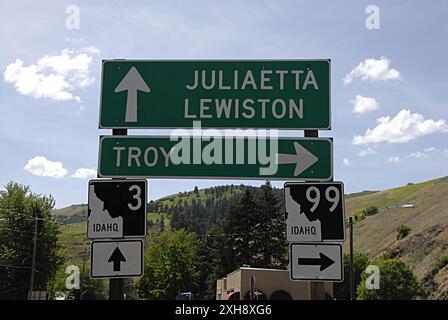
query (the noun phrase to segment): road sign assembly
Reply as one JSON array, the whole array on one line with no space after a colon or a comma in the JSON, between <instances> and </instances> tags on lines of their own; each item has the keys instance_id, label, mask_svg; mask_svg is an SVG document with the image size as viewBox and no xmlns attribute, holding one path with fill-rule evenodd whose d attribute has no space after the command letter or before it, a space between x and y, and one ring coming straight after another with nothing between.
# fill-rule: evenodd
<instances>
[{"instance_id":1,"label":"road sign assembly","mask_svg":"<svg viewBox=\"0 0 448 320\"><path fill-rule=\"evenodd\" d=\"M343 281L344 276L343 269L342 244L305 243L290 243L290 275L292 280L326 281L331 281L338 282Z\"/></svg>"},{"instance_id":2,"label":"road sign assembly","mask_svg":"<svg viewBox=\"0 0 448 320\"><path fill-rule=\"evenodd\" d=\"M115 278L138 277L143 275L143 240L121 240L119 241L93 241L91 244L91 278Z\"/></svg>"},{"instance_id":3,"label":"road sign assembly","mask_svg":"<svg viewBox=\"0 0 448 320\"><path fill-rule=\"evenodd\" d=\"M147 232L146 228L147 187L147 180L89 180L88 207L88 238L92 239L145 237Z\"/></svg>"},{"instance_id":4,"label":"road sign assembly","mask_svg":"<svg viewBox=\"0 0 448 320\"><path fill-rule=\"evenodd\" d=\"M254 128L307 129L330 129L330 60L141 60L103 60L100 103L100 128L190 128L194 120L200 120L204 128Z\"/></svg>"},{"instance_id":5,"label":"road sign assembly","mask_svg":"<svg viewBox=\"0 0 448 320\"><path fill-rule=\"evenodd\" d=\"M290 245L290 275L292 280L326 281L343 281L342 244L336 242L345 240L344 186L342 182L333 182L333 138L317 138L317 130L331 130L331 64L329 59L307 60L104 60L102 66L99 129L174 129L169 136L112 135L99 137L98 177L112 180L92 180L89 184L89 209L88 238L115 238L142 237L146 235L146 180L113 180L135 178L157 178L252 179L306 181L301 183L285 182L286 235ZM91 249L91 275L95 278L134 277L143 274L143 242L139 240L121 240L117 241L93 241ZM277 129L311 130L311 136L295 138L278 137Z\"/></svg>"},{"instance_id":6,"label":"road sign assembly","mask_svg":"<svg viewBox=\"0 0 448 320\"><path fill-rule=\"evenodd\" d=\"M286 223L286 230L287 240L291 242L341 241L345 241L345 215L344 190L342 182L333 182L291 183L287 182L284 186L285 208L287 216Z\"/></svg>"}]
</instances>

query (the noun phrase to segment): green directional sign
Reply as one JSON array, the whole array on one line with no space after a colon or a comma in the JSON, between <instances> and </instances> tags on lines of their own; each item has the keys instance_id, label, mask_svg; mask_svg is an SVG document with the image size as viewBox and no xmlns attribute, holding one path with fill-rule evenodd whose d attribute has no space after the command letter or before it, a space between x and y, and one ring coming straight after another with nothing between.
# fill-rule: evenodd
<instances>
[{"instance_id":1,"label":"green directional sign","mask_svg":"<svg viewBox=\"0 0 448 320\"><path fill-rule=\"evenodd\" d=\"M330 60L261 60L241 61L233 60L175 61L107 60L103 62L102 74L99 128L191 128L194 121L200 121L202 128L268 128L291 129L330 129Z\"/></svg>"},{"instance_id":2,"label":"green directional sign","mask_svg":"<svg viewBox=\"0 0 448 320\"><path fill-rule=\"evenodd\" d=\"M281 138L275 139L251 137L188 136L168 137L142 136L101 136L100 141L98 177L186 178L266 179L271 180L300 180L323 181L332 179L333 174L332 159L332 138Z\"/></svg>"}]
</instances>

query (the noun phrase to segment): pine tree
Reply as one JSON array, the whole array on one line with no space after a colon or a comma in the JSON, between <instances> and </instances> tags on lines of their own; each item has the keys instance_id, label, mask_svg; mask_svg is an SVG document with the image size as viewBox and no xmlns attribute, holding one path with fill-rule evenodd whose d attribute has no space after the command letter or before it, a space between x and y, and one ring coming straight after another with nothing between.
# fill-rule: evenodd
<instances>
[{"instance_id":1,"label":"pine tree","mask_svg":"<svg viewBox=\"0 0 448 320\"><path fill-rule=\"evenodd\" d=\"M230 270L225 270L228 272L245 264L255 267L274 268L281 268L285 267L287 260L287 246L285 237L284 222L284 215L281 203L269 182L267 182L254 195L249 188L246 188L243 195L238 203L230 207L223 220L223 230L226 235L226 241L228 244L223 255Z\"/></svg>"},{"instance_id":2,"label":"pine tree","mask_svg":"<svg viewBox=\"0 0 448 320\"><path fill-rule=\"evenodd\" d=\"M257 211L256 216L259 220L254 224L252 232L254 236L254 242L258 245L253 249L258 253L254 260L254 265L269 268L282 268L286 266L287 260L287 247L284 221L285 217L281 202L268 180L264 185L259 188L255 195L255 200Z\"/></svg>"},{"instance_id":3,"label":"pine tree","mask_svg":"<svg viewBox=\"0 0 448 320\"><path fill-rule=\"evenodd\" d=\"M227 237L228 248L224 258L227 262L227 264L232 270L227 270L229 272L245 264L249 264L253 261L251 257L252 253L248 248L252 240L251 228L256 212L256 208L252 192L247 188L246 188L242 197L236 205L231 206L223 220L223 230Z\"/></svg>"}]
</instances>

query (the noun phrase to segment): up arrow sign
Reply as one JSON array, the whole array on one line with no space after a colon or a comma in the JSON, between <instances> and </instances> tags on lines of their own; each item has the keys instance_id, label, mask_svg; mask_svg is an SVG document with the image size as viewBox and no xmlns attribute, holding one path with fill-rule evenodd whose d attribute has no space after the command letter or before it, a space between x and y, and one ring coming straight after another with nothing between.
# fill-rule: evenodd
<instances>
[{"instance_id":1,"label":"up arrow sign","mask_svg":"<svg viewBox=\"0 0 448 320\"><path fill-rule=\"evenodd\" d=\"M294 173L294 176L298 176L307 169L318 161L318 158L305 148L297 142L294 142L295 154L286 154L278 153L278 164L288 164L295 163L296 165Z\"/></svg>"},{"instance_id":2,"label":"up arrow sign","mask_svg":"<svg viewBox=\"0 0 448 320\"><path fill-rule=\"evenodd\" d=\"M114 92L119 93L117 92L127 91L127 100L126 109L125 122L137 122L137 91L150 92L150 88L143 79L135 67L133 66L123 78L116 88L115 88Z\"/></svg>"},{"instance_id":3,"label":"up arrow sign","mask_svg":"<svg viewBox=\"0 0 448 320\"><path fill-rule=\"evenodd\" d=\"M117 246L108 260L109 264L111 262L113 262L113 271L115 272L119 272L121 268L121 262L126 262L126 260L122 253L118 247Z\"/></svg>"}]
</instances>

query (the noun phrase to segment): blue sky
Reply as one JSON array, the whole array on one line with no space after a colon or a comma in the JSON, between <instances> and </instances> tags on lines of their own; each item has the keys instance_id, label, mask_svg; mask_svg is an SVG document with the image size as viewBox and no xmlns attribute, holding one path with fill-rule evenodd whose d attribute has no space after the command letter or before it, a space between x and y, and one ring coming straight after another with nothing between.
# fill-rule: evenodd
<instances>
[{"instance_id":1,"label":"blue sky","mask_svg":"<svg viewBox=\"0 0 448 320\"><path fill-rule=\"evenodd\" d=\"M11 179L30 186L34 192L54 195L58 207L87 201L87 182L97 165L98 139L99 134L110 134L110 130L98 130L98 118L101 59L125 58L130 59L262 59L295 59L330 58L332 62L332 130L319 135L334 138L334 178L345 183L346 192L383 189L447 175L448 151L448 100L446 71L448 67L448 7L445 1L353 1L84 1L24 1L2 2L0 66L2 74L0 85L0 185ZM192 180L149 180L149 198L154 199L176 192L225 183L249 183L258 185L263 182ZM379 29L369 30L364 23L369 15L366 11L368 5L376 5L379 10ZM68 5L75 5L80 12L79 29L66 28ZM302 132L284 131L284 136L302 136ZM133 129L129 134L144 133Z\"/></svg>"}]
</instances>

